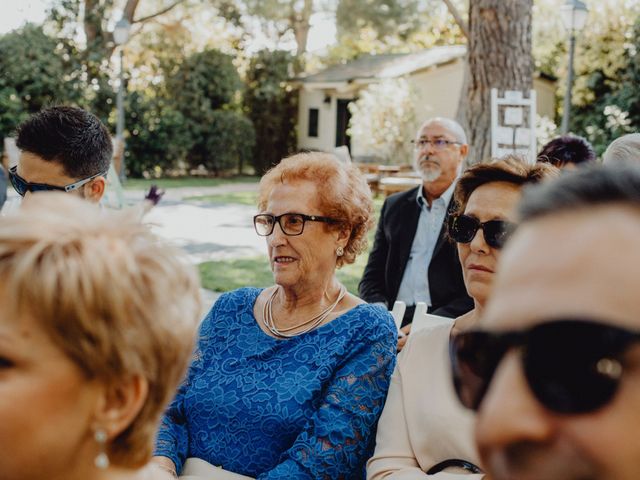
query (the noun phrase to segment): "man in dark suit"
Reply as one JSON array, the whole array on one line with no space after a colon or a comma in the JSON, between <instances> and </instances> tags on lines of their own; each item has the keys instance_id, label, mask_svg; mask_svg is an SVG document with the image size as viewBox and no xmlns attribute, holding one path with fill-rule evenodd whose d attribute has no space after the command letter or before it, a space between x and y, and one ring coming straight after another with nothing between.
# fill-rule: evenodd
<instances>
[{"instance_id":1,"label":"man in dark suit","mask_svg":"<svg viewBox=\"0 0 640 480\"><path fill-rule=\"evenodd\" d=\"M383 205L372 250L359 287L360 297L369 303L384 303L389 309L397 299L403 301L408 305L403 322L403 326L410 323L417 302L425 302L429 307L429 313L454 318L472 309L473 301L467 294L455 245L446 238L446 218L451 205L454 186L468 151L465 132L457 122L444 118L434 118L427 121L419 130L415 141L414 167L423 177L423 186L390 196Z\"/></svg>"}]
</instances>

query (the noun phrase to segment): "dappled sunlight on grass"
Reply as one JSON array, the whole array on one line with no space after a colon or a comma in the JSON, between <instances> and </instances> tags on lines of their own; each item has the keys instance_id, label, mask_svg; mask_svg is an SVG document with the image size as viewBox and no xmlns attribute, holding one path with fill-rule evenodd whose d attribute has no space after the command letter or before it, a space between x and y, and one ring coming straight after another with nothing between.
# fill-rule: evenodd
<instances>
[{"instance_id":1,"label":"dappled sunlight on grass","mask_svg":"<svg viewBox=\"0 0 640 480\"><path fill-rule=\"evenodd\" d=\"M222 194L187 197L182 200L188 201L194 201L207 203L224 204L239 204L243 205L256 206L258 196L257 192L231 192Z\"/></svg>"},{"instance_id":2,"label":"dappled sunlight on grass","mask_svg":"<svg viewBox=\"0 0 640 480\"><path fill-rule=\"evenodd\" d=\"M250 176L238 176L240 177L220 178L194 177L144 179L130 178L125 181L124 188L128 190L145 190L154 184L162 188L206 187L213 187L227 184L246 183L257 183L260 177Z\"/></svg>"}]
</instances>

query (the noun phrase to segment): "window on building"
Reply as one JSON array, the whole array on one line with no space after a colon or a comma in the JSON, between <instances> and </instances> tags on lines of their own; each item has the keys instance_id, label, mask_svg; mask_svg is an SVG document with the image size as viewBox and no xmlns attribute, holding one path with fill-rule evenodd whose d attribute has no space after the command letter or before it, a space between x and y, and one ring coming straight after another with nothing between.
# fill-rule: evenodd
<instances>
[{"instance_id":1,"label":"window on building","mask_svg":"<svg viewBox=\"0 0 640 480\"><path fill-rule=\"evenodd\" d=\"M308 137L318 137L318 129L319 113L319 109L315 108L310 108L309 110L308 133Z\"/></svg>"}]
</instances>

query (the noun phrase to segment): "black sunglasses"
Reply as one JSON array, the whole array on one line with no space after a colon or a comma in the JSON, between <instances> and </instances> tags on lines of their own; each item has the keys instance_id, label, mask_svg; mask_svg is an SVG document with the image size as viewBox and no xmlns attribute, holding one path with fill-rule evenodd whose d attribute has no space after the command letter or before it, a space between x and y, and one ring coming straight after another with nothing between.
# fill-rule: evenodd
<instances>
[{"instance_id":1,"label":"black sunglasses","mask_svg":"<svg viewBox=\"0 0 640 480\"><path fill-rule=\"evenodd\" d=\"M284 234L291 236L301 235L304 230L304 226L307 221L323 222L332 224L340 222L338 220L328 217L301 214L299 213L289 213L276 216L269 214L258 214L253 217L255 232L260 236L269 236L273 232L276 222L279 224Z\"/></svg>"},{"instance_id":2,"label":"black sunglasses","mask_svg":"<svg viewBox=\"0 0 640 480\"><path fill-rule=\"evenodd\" d=\"M17 174L17 166L14 166L9 169L9 175L10 181L14 189L20 196L24 196L28 192L37 193L35 192L50 191L60 191L69 192L77 189L94 179L100 176L106 176L108 172L101 172L86 178L82 179L70 184L63 186L56 186L48 184L28 182Z\"/></svg>"},{"instance_id":3,"label":"black sunglasses","mask_svg":"<svg viewBox=\"0 0 640 480\"><path fill-rule=\"evenodd\" d=\"M510 332L468 331L453 337L450 343L450 352L455 390L462 404L469 409L477 410L489 388L494 374L504 355L513 348L520 347L524 374L530 389L539 402L549 410L562 414L579 414L593 411L607 404L614 396L620 383L623 371L623 354L631 344L640 340L640 333L592 321L564 319L541 324L522 332Z\"/></svg>"},{"instance_id":4,"label":"black sunglasses","mask_svg":"<svg viewBox=\"0 0 640 480\"><path fill-rule=\"evenodd\" d=\"M460 214L462 215L450 216L448 220L448 231L449 235L455 242L462 243L470 243L473 239L480 228L482 230L485 241L490 247L498 249L502 248L509 235L515 230L515 224L511 222L500 220L492 220L485 222L481 222L477 219L468 215Z\"/></svg>"}]
</instances>

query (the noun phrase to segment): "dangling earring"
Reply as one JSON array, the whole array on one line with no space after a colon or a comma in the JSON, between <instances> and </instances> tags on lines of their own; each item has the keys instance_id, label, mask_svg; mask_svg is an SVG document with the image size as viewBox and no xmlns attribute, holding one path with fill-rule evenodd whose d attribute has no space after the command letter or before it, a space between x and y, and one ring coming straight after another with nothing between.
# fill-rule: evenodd
<instances>
[{"instance_id":1,"label":"dangling earring","mask_svg":"<svg viewBox=\"0 0 640 480\"><path fill-rule=\"evenodd\" d=\"M336 254L339 258L340 257L344 254L344 250L342 246L338 246L336 250Z\"/></svg>"},{"instance_id":2,"label":"dangling earring","mask_svg":"<svg viewBox=\"0 0 640 480\"><path fill-rule=\"evenodd\" d=\"M98 469L105 470L109 467L110 463L109 458L106 452L106 448L107 434L106 430L102 428L97 428L94 433L94 439L98 444L100 452L96 457L94 461L95 465Z\"/></svg>"}]
</instances>

